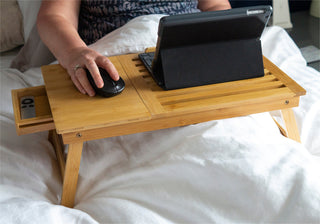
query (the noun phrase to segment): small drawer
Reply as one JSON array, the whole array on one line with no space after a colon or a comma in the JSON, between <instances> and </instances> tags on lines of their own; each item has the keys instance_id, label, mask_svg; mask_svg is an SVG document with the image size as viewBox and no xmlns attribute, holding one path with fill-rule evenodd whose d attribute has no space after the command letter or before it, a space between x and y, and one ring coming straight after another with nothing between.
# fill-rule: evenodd
<instances>
[{"instance_id":1,"label":"small drawer","mask_svg":"<svg viewBox=\"0 0 320 224\"><path fill-rule=\"evenodd\" d=\"M55 125L54 124L52 115L45 88L45 86L37 86L28 88L12 90L12 97L13 107L15 119L17 134L20 135L28 134L55 129ZM34 98L35 117L24 119L21 118L21 111L20 102L21 98L27 96L33 96Z\"/></svg>"}]
</instances>

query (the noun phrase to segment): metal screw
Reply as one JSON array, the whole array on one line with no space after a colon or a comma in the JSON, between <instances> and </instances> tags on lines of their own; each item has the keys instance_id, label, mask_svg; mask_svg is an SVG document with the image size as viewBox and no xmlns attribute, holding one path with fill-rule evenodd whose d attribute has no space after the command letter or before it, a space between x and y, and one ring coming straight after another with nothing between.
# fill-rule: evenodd
<instances>
[{"instance_id":1,"label":"metal screw","mask_svg":"<svg viewBox=\"0 0 320 224\"><path fill-rule=\"evenodd\" d=\"M79 138L83 136L82 135L81 133L77 133L76 136L77 137Z\"/></svg>"},{"instance_id":2,"label":"metal screw","mask_svg":"<svg viewBox=\"0 0 320 224\"><path fill-rule=\"evenodd\" d=\"M289 104L289 100L287 100L286 99L285 104Z\"/></svg>"}]
</instances>

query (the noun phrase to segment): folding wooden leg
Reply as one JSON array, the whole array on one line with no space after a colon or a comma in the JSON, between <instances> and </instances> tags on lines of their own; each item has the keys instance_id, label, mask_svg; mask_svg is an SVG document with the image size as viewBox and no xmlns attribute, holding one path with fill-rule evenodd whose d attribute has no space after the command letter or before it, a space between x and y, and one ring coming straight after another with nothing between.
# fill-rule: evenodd
<instances>
[{"instance_id":1,"label":"folding wooden leg","mask_svg":"<svg viewBox=\"0 0 320 224\"><path fill-rule=\"evenodd\" d=\"M63 205L67 207L72 207L74 206L74 202L77 186L78 176L80 164L83 145L83 142L78 142L80 143L75 143L69 144L68 153L66 163L65 171L63 181L63 187L62 192L61 205Z\"/></svg>"},{"instance_id":2,"label":"folding wooden leg","mask_svg":"<svg viewBox=\"0 0 320 224\"><path fill-rule=\"evenodd\" d=\"M285 109L281 110L282 116L283 117L287 132L288 139L289 138L290 138L298 142L301 142L298 128L297 126L295 117L292 109L290 107L289 109Z\"/></svg>"},{"instance_id":3,"label":"folding wooden leg","mask_svg":"<svg viewBox=\"0 0 320 224\"><path fill-rule=\"evenodd\" d=\"M283 136L288 137L286 130L278 123L274 117L272 117L274 121L278 127L280 131L280 132Z\"/></svg>"},{"instance_id":4,"label":"folding wooden leg","mask_svg":"<svg viewBox=\"0 0 320 224\"><path fill-rule=\"evenodd\" d=\"M59 165L63 182L62 196L61 201L61 205L68 207L74 207L74 201L76 192L78 177L82 151L83 143L84 142L69 144L68 151L67 159L65 162L64 155L64 146L61 137L57 134L55 130L50 130L48 138L54 147Z\"/></svg>"},{"instance_id":5,"label":"folding wooden leg","mask_svg":"<svg viewBox=\"0 0 320 224\"><path fill-rule=\"evenodd\" d=\"M57 133L56 130L51 130L50 129L48 138L51 143L54 147L56 155L60 169L62 179L63 181L65 170L65 166L64 149L64 145L61 138Z\"/></svg>"}]
</instances>

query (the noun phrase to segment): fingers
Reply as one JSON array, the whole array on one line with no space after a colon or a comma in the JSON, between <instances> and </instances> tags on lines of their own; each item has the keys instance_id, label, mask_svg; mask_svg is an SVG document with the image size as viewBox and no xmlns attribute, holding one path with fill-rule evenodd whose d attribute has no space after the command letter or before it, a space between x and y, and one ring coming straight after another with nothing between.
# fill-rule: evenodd
<instances>
[{"instance_id":1,"label":"fingers","mask_svg":"<svg viewBox=\"0 0 320 224\"><path fill-rule=\"evenodd\" d=\"M81 84L75 76L76 75L70 75L71 78L73 82L76 87L82 94L86 94L86 92L84 88L83 88Z\"/></svg>"},{"instance_id":2,"label":"fingers","mask_svg":"<svg viewBox=\"0 0 320 224\"><path fill-rule=\"evenodd\" d=\"M112 79L116 81L120 79L117 71L115 67L110 60L106 57L88 48L82 48L74 51L70 56L71 60L68 68L69 73L74 84L79 91L84 94L88 94L90 96L94 96L95 92L90 83L87 77L86 70L87 68L93 78L95 83L98 88L102 88L104 84L101 76L99 71L99 67L105 69L109 74Z\"/></svg>"},{"instance_id":3,"label":"fingers","mask_svg":"<svg viewBox=\"0 0 320 224\"><path fill-rule=\"evenodd\" d=\"M99 67L103 68L108 72L110 76L113 80L117 81L119 80L119 76L118 72L115 67L110 60L106 57L102 56L103 57L99 57L97 61L96 61Z\"/></svg>"},{"instance_id":4,"label":"fingers","mask_svg":"<svg viewBox=\"0 0 320 224\"><path fill-rule=\"evenodd\" d=\"M96 65L95 61L90 61L86 63L86 67L89 71L94 80L96 85L98 88L102 88L104 84L99 71L97 64Z\"/></svg>"},{"instance_id":5,"label":"fingers","mask_svg":"<svg viewBox=\"0 0 320 224\"><path fill-rule=\"evenodd\" d=\"M95 92L87 78L86 71L82 68L76 70L74 76L71 76L71 78L73 82L79 91L84 94L88 94L90 96L94 96L95 94Z\"/></svg>"}]
</instances>

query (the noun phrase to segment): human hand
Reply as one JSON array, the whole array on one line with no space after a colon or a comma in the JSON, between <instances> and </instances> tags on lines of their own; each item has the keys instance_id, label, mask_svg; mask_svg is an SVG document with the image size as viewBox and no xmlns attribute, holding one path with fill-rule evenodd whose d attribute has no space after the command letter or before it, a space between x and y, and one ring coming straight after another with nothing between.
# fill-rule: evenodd
<instances>
[{"instance_id":1,"label":"human hand","mask_svg":"<svg viewBox=\"0 0 320 224\"><path fill-rule=\"evenodd\" d=\"M118 72L110 60L106 57L91 49L87 47L81 47L72 50L71 54L68 54L68 58L65 63L61 62L62 66L66 68L74 84L81 93L86 94L90 96L94 96L95 92L88 80L85 69L88 69L94 79L95 83L98 88L102 88L104 84L99 71L98 67L105 69L113 80L117 81L119 78Z\"/></svg>"}]
</instances>

